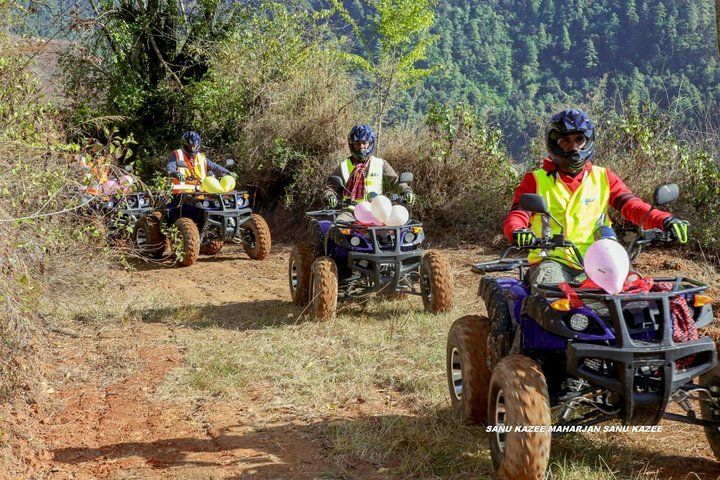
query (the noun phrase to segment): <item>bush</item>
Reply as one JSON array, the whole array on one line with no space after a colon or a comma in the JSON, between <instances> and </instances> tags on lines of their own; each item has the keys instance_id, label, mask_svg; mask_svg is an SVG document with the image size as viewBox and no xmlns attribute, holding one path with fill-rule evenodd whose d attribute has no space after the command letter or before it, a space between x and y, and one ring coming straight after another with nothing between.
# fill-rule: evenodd
<instances>
[{"instance_id":1,"label":"bush","mask_svg":"<svg viewBox=\"0 0 720 480\"><path fill-rule=\"evenodd\" d=\"M412 171L416 177L412 186L419 198L417 207L413 208L413 216L424 220L428 229L438 236L456 237L476 241L492 239L501 232L501 223L510 206L514 189L518 181L518 175L503 145L500 130L487 124L480 123L466 106L461 105L454 107L434 107L428 116L427 125L413 128L388 130L382 141L380 156L388 160L397 172Z\"/></svg>"},{"instance_id":2,"label":"bush","mask_svg":"<svg viewBox=\"0 0 720 480\"><path fill-rule=\"evenodd\" d=\"M599 125L598 155L604 165L611 167L627 184L635 194L647 201L651 201L653 190L659 185L666 183L677 183L680 188L680 200L666 208L674 214L691 222L691 245L700 246L710 256L717 260L720 253L720 243L717 238L720 231L720 217L708 214L720 208L720 163L711 146L717 144L717 132L711 131L706 132L688 131L682 115L671 110L662 110L655 104L649 103L641 104L630 97L621 108L608 111Z\"/></svg>"}]
</instances>

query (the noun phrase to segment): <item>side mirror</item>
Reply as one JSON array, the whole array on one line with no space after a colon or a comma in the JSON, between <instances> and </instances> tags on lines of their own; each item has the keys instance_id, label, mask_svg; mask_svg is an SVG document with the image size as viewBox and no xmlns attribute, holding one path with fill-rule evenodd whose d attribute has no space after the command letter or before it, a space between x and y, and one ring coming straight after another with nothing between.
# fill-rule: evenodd
<instances>
[{"instance_id":1,"label":"side mirror","mask_svg":"<svg viewBox=\"0 0 720 480\"><path fill-rule=\"evenodd\" d=\"M676 200L679 196L679 189L678 185L673 183L659 186L655 189L653 197L653 206L659 206L664 205L672 202Z\"/></svg>"},{"instance_id":2,"label":"side mirror","mask_svg":"<svg viewBox=\"0 0 720 480\"><path fill-rule=\"evenodd\" d=\"M344 182L341 177L332 175L328 178L330 184L335 186L339 188L344 188L345 186Z\"/></svg>"},{"instance_id":3,"label":"side mirror","mask_svg":"<svg viewBox=\"0 0 720 480\"><path fill-rule=\"evenodd\" d=\"M400 174L398 182L407 184L412 182L414 178L413 174L409 172L404 172Z\"/></svg>"},{"instance_id":4,"label":"side mirror","mask_svg":"<svg viewBox=\"0 0 720 480\"><path fill-rule=\"evenodd\" d=\"M519 203L521 209L534 213L539 213L543 214L550 215L547 207L547 203L544 197L537 194L525 193L520 196Z\"/></svg>"},{"instance_id":5,"label":"side mirror","mask_svg":"<svg viewBox=\"0 0 720 480\"><path fill-rule=\"evenodd\" d=\"M225 161L225 165L226 167L230 167L234 165L235 163L233 159L226 159Z\"/></svg>"}]
</instances>

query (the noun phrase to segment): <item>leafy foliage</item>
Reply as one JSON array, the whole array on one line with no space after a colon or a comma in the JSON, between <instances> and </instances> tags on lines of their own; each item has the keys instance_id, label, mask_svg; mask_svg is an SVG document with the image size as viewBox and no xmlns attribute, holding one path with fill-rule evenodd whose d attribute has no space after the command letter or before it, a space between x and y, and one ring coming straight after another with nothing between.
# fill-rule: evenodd
<instances>
[{"instance_id":1,"label":"leafy foliage","mask_svg":"<svg viewBox=\"0 0 720 480\"><path fill-rule=\"evenodd\" d=\"M432 72L433 68L417 67L418 63L426 61L428 48L437 38L427 33L433 25L435 14L433 8L436 4L436 0L375 0L368 2L368 8L360 12L351 12L338 0L332 0L333 7L343 21L350 25L355 36L362 46L360 53L347 52L344 57L350 65L360 69L369 79L371 94L369 98L375 112L374 121L380 134L386 113L398 99L399 93L417 85ZM364 20L362 26L356 18Z\"/></svg>"}]
</instances>

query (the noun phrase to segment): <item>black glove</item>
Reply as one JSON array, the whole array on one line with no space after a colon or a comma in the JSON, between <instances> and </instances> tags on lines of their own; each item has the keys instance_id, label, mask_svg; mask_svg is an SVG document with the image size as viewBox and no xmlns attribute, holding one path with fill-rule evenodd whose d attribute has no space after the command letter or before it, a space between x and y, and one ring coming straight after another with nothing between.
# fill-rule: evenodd
<instances>
[{"instance_id":1,"label":"black glove","mask_svg":"<svg viewBox=\"0 0 720 480\"><path fill-rule=\"evenodd\" d=\"M324 197L325 204L327 208L332 209L336 208L338 204L338 199L336 195L332 194L329 194Z\"/></svg>"},{"instance_id":2,"label":"black glove","mask_svg":"<svg viewBox=\"0 0 720 480\"><path fill-rule=\"evenodd\" d=\"M522 248L526 247L530 247L536 242L536 237L532 230L528 228L523 229L516 229L512 232L513 238L513 244L518 247Z\"/></svg>"},{"instance_id":3,"label":"black glove","mask_svg":"<svg viewBox=\"0 0 720 480\"><path fill-rule=\"evenodd\" d=\"M669 232L672 236L678 243L683 244L687 243L688 237L689 222L684 220L679 219L672 216L664 220L664 227L665 231Z\"/></svg>"}]
</instances>

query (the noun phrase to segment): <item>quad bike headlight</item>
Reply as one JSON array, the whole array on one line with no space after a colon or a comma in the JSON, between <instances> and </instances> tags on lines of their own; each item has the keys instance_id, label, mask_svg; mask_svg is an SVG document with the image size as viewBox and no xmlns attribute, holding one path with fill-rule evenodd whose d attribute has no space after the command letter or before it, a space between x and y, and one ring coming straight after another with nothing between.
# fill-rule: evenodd
<instances>
[{"instance_id":1,"label":"quad bike headlight","mask_svg":"<svg viewBox=\"0 0 720 480\"><path fill-rule=\"evenodd\" d=\"M350 245L351 245L354 247L360 246L361 240L360 238L356 236L352 236L349 240Z\"/></svg>"},{"instance_id":2,"label":"quad bike headlight","mask_svg":"<svg viewBox=\"0 0 720 480\"><path fill-rule=\"evenodd\" d=\"M405 243L412 243L415 239L416 237L414 233L410 232L407 232L404 238L405 239Z\"/></svg>"},{"instance_id":3,"label":"quad bike headlight","mask_svg":"<svg viewBox=\"0 0 720 480\"><path fill-rule=\"evenodd\" d=\"M574 330L579 332L583 331L587 329L590 323L590 318L583 314L578 314L576 313L571 316L569 321L570 327Z\"/></svg>"}]
</instances>

